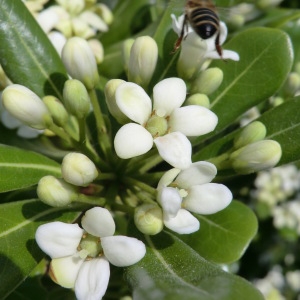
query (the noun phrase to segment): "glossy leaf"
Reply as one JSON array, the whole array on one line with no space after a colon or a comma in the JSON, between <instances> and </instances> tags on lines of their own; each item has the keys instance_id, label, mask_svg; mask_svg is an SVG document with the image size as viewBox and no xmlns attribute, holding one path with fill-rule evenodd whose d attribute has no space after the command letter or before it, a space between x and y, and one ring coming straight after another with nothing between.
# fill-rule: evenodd
<instances>
[{"instance_id":1,"label":"glossy leaf","mask_svg":"<svg viewBox=\"0 0 300 300\"><path fill-rule=\"evenodd\" d=\"M178 300L241 300L256 300L263 299L262 295L248 282L239 277L223 271L221 268L207 261L196 252L171 233L163 232L155 236L147 236L143 238L147 246L147 251L146 255L139 263L127 268L126 277L130 284L133 290L133 298L137 300L163 300L167 299Z\"/></svg>"},{"instance_id":2,"label":"glossy leaf","mask_svg":"<svg viewBox=\"0 0 300 300\"><path fill-rule=\"evenodd\" d=\"M12 1L0 0L0 57L0 62L8 77L15 83L24 85L41 97L48 94L51 94L61 98L61 93L64 81L67 78L65 69L58 54L45 34L25 6L22 1Z\"/></svg>"},{"instance_id":3,"label":"glossy leaf","mask_svg":"<svg viewBox=\"0 0 300 300\"><path fill-rule=\"evenodd\" d=\"M58 177L60 176L60 165L56 162L48 158L37 153L25 150L4 145L0 145L0 167L1 171L0 184L0 192L5 192L9 191L23 188L31 186L37 184L40 178L47 175L52 175Z\"/></svg>"},{"instance_id":4,"label":"glossy leaf","mask_svg":"<svg viewBox=\"0 0 300 300\"><path fill-rule=\"evenodd\" d=\"M200 215L194 215L200 220L200 230L192 234L186 235L179 235L178 237L185 242L206 259L221 264L231 263L241 258L257 231L258 227L258 222L256 217L250 208L238 201L233 201L227 208L215 214L206 216Z\"/></svg>"},{"instance_id":5,"label":"glossy leaf","mask_svg":"<svg viewBox=\"0 0 300 300\"><path fill-rule=\"evenodd\" d=\"M234 62L230 61L226 62L222 61L214 62L213 65L221 68L224 74L224 78L222 84L216 92L210 96L211 102L211 109L219 116L219 121L215 133L220 131L236 120L239 116L250 108L265 100L276 92L281 86L285 80L287 75L291 68L293 60L293 55L289 37L282 31L276 29L260 28L254 28L242 32L236 36L226 44L224 48L233 50L239 53L240 57L240 62Z\"/></svg>"},{"instance_id":6,"label":"glossy leaf","mask_svg":"<svg viewBox=\"0 0 300 300\"><path fill-rule=\"evenodd\" d=\"M0 279L1 283L0 288L0 295L4 298L21 283L38 263L44 255L37 245L34 239L36 229L41 224L55 220L59 220L65 222L72 222L80 214L73 211L64 212L62 208L54 208L44 205L39 200L33 199L31 200L21 201L10 203L0 205L0 220L1 224L0 231L0 266Z\"/></svg>"}]
</instances>

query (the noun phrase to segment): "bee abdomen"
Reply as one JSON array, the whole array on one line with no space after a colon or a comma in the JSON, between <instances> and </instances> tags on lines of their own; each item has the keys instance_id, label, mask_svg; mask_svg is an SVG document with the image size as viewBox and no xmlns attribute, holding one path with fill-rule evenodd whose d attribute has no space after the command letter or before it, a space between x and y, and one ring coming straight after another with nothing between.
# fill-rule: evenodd
<instances>
[{"instance_id":1,"label":"bee abdomen","mask_svg":"<svg viewBox=\"0 0 300 300\"><path fill-rule=\"evenodd\" d=\"M216 13L213 11L209 9L205 8L197 8L192 11L190 15L191 24L196 33L203 39L207 39L213 36L219 28L219 19Z\"/></svg>"}]
</instances>

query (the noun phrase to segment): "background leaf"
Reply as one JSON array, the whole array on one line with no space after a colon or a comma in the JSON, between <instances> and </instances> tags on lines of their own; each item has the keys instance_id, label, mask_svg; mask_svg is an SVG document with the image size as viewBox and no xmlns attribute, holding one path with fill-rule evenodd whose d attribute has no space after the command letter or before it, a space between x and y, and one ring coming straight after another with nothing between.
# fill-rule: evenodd
<instances>
[{"instance_id":1,"label":"background leaf","mask_svg":"<svg viewBox=\"0 0 300 300\"><path fill-rule=\"evenodd\" d=\"M238 52L240 56L240 62L233 62L215 61L212 66L221 68L224 74L223 82L216 92L210 95L211 103L211 109L219 116L219 121L215 133L219 132L233 122L250 108L265 100L276 92L280 88L291 68L293 61L293 55L290 40L287 34L280 30L264 28L253 28L242 32L229 41L224 48Z\"/></svg>"},{"instance_id":2,"label":"background leaf","mask_svg":"<svg viewBox=\"0 0 300 300\"><path fill-rule=\"evenodd\" d=\"M65 211L61 208L53 208L43 204L39 200L33 199L32 200L20 201L0 205L0 220L1 224L0 231L0 279L1 283L0 288L0 295L4 298L21 283L38 263L44 255L37 245L34 238L36 229L41 224L55 220L66 222L71 222L77 218L79 213L71 210Z\"/></svg>"},{"instance_id":3,"label":"background leaf","mask_svg":"<svg viewBox=\"0 0 300 300\"><path fill-rule=\"evenodd\" d=\"M206 216L200 215L194 215L200 220L200 230L192 234L186 235L179 235L178 238L185 242L206 259L221 264L231 263L241 258L257 231L258 227L258 222L256 217L250 208L238 201L233 201L227 208L215 214Z\"/></svg>"},{"instance_id":4,"label":"background leaf","mask_svg":"<svg viewBox=\"0 0 300 300\"><path fill-rule=\"evenodd\" d=\"M199 300L203 299L208 300L254 300L264 299L261 295L250 283L239 277L223 271L217 266L205 260L191 248L184 243L175 236L170 233L163 232L155 236L140 237L138 238L143 239L147 246L147 252L145 257L138 263L128 268L126 272L126 277L133 289L133 298L137 300L164 300L168 299L177 300Z\"/></svg>"},{"instance_id":5,"label":"background leaf","mask_svg":"<svg viewBox=\"0 0 300 300\"><path fill-rule=\"evenodd\" d=\"M54 95L61 98L61 93L64 82L67 78L65 69L58 54L45 34L25 6L21 0L13 1L0 0L0 57L0 62L8 77L15 83L21 84L27 87L41 97L48 94Z\"/></svg>"},{"instance_id":6,"label":"background leaf","mask_svg":"<svg viewBox=\"0 0 300 300\"><path fill-rule=\"evenodd\" d=\"M5 192L13 190L28 187L37 184L41 177L48 175L52 175L57 177L61 177L60 169L60 165L56 162L44 156L37 153L25 150L4 145L0 145L0 168L1 172L0 183L0 192Z\"/></svg>"}]
</instances>

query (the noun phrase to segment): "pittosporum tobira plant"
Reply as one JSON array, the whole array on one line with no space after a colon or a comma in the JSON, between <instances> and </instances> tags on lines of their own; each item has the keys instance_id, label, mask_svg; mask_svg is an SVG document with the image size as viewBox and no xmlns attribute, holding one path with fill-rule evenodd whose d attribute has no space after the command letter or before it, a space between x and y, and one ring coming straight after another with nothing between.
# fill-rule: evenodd
<instances>
[{"instance_id":1,"label":"pittosporum tobira plant","mask_svg":"<svg viewBox=\"0 0 300 300\"><path fill-rule=\"evenodd\" d=\"M283 228L292 228L293 237L299 235L299 228L281 220L284 211L298 210L297 200L278 209L276 204L296 193L298 186L285 184L284 193L271 197L283 180L273 168L278 164L293 163L300 159L296 141L299 134L299 98L293 98L299 89L299 66L292 73L293 60L292 39L282 30L271 28L272 23L263 22L268 28L255 27L257 16L268 18L267 9L277 5L274 1L261 1L256 5L239 4L227 25L219 19L218 10L211 1L182 1L117 1L109 2L81 0L76 1L51 1L0 1L0 62L4 71L1 75L1 101L0 190L2 194L0 207L1 229L1 280L0 295L17 300L21 291L27 299L40 298L75 297L80 300L119 299L263 299L261 292L243 278L243 254L257 233L258 217L274 216L274 227L283 232ZM257 112L258 120L250 119L246 114L251 108ZM279 13L278 24L286 24L285 15ZM203 9L213 20L202 19ZM286 276L293 287L294 274ZM232 264L241 265L241 271L233 269ZM43 277L42 288L38 287L39 277ZM249 29L245 30L240 25L249 23ZM265 174L276 177L276 184ZM260 199L261 204L253 204L254 199ZM147 11L148 20L140 11ZM200 18L196 23L195 14Z\"/></svg>"}]
</instances>

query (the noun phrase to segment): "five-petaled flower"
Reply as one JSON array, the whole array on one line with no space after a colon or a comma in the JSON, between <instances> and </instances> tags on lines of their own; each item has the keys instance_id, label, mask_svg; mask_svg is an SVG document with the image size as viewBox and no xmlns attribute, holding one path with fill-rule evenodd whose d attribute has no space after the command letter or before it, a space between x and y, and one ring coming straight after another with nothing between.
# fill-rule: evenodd
<instances>
[{"instance_id":1,"label":"five-petaled flower","mask_svg":"<svg viewBox=\"0 0 300 300\"><path fill-rule=\"evenodd\" d=\"M115 137L114 143L116 152L118 156L124 159L130 158L144 154L150 150L155 144L161 157L172 166L181 169L185 169L189 167L191 163L191 144L187 137L199 136L213 131L217 124L218 118L213 112L204 107L196 105L192 105L181 107L186 97L186 84L181 78L167 78L155 85L153 89L153 106L150 98L143 88L134 83L126 82L120 84L116 91L116 103L124 115L136 123L127 123L120 128Z\"/></svg>"},{"instance_id":2,"label":"five-petaled flower","mask_svg":"<svg viewBox=\"0 0 300 300\"><path fill-rule=\"evenodd\" d=\"M200 161L192 164L188 169L182 170L174 168L165 173L159 182L157 187L158 193L157 199L163 210L164 223L166 227L180 234L187 234L197 231L200 227L199 221L190 212L201 214L213 214L223 209L229 205L232 199L232 194L228 188L221 184L211 183L212 179L216 176L217 170L213 164L204 161Z\"/></svg>"},{"instance_id":3,"label":"five-petaled flower","mask_svg":"<svg viewBox=\"0 0 300 300\"><path fill-rule=\"evenodd\" d=\"M101 299L105 293L107 288L110 274L109 262L118 267L124 267L134 264L143 258L146 252L144 243L134 238L123 236L113 236L115 229L115 224L111 214L108 210L100 207L94 207L86 212L81 221L83 230L76 224L68 224L56 221L39 226L36 233L36 241L41 249L52 258L50 269L51 277L60 285L67 288L75 288L76 297L80 300L91 299Z\"/></svg>"}]
</instances>

